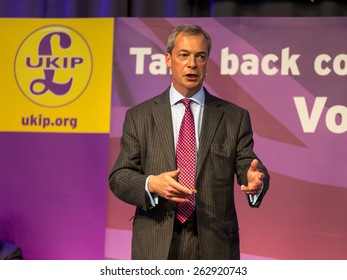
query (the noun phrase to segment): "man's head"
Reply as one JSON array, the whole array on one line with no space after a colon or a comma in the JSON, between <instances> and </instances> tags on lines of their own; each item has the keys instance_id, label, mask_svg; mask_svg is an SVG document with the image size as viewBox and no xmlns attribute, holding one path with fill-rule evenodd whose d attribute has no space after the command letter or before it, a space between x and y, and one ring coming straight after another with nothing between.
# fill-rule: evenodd
<instances>
[{"instance_id":1,"label":"man's head","mask_svg":"<svg viewBox=\"0 0 347 280\"><path fill-rule=\"evenodd\" d=\"M208 33L199 26L197 25L189 24L185 24L183 25L177 26L168 37L167 46L167 53L172 54L172 51L175 45L176 38L178 34L183 33L193 36L196 35L204 35L205 38L207 42L208 50L208 54L209 56L212 46L212 42L210 37Z\"/></svg>"},{"instance_id":2,"label":"man's head","mask_svg":"<svg viewBox=\"0 0 347 280\"><path fill-rule=\"evenodd\" d=\"M212 43L209 34L200 27L196 25L183 25L176 27L170 35L168 39L166 58L166 63L172 72L172 79L175 89L185 96L189 97L195 94L201 88L207 72L207 63L211 48Z\"/></svg>"}]
</instances>

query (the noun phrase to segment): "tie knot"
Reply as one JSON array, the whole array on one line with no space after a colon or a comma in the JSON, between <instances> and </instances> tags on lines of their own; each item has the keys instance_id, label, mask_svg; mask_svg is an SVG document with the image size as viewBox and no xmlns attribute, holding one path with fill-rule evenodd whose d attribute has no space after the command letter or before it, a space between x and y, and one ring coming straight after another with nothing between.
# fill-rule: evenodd
<instances>
[{"instance_id":1,"label":"tie knot","mask_svg":"<svg viewBox=\"0 0 347 280\"><path fill-rule=\"evenodd\" d=\"M181 100L182 102L186 108L189 107L191 100L187 98L185 98Z\"/></svg>"}]
</instances>

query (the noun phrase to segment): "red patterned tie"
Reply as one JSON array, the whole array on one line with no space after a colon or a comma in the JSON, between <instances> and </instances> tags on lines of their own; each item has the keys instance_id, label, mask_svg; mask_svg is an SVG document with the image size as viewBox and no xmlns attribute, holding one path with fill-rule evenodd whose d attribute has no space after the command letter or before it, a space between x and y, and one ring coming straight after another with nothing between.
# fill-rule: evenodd
<instances>
[{"instance_id":1,"label":"red patterned tie","mask_svg":"<svg viewBox=\"0 0 347 280\"><path fill-rule=\"evenodd\" d=\"M186 108L184 116L181 124L176 150L176 162L177 166L180 170L180 174L178 176L178 182L184 186L191 189L195 187L195 133L194 120L192 112L190 108L190 99L181 99L182 102ZM189 202L183 203L177 203L176 215L177 219L183 223L191 216L194 210L194 195L190 195L192 196L188 196Z\"/></svg>"}]
</instances>

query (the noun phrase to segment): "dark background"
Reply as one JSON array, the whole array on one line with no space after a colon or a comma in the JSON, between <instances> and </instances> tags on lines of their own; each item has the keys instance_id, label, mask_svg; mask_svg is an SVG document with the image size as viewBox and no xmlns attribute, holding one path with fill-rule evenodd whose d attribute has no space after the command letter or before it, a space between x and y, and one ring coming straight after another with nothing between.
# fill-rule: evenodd
<instances>
[{"instance_id":1,"label":"dark background","mask_svg":"<svg viewBox=\"0 0 347 280\"><path fill-rule=\"evenodd\" d=\"M294 0L290 1L280 0L265 1L245 0L0 0L0 17L28 17L51 18L88 17L217 17L240 16L307 17L347 16L347 0Z\"/></svg>"}]
</instances>

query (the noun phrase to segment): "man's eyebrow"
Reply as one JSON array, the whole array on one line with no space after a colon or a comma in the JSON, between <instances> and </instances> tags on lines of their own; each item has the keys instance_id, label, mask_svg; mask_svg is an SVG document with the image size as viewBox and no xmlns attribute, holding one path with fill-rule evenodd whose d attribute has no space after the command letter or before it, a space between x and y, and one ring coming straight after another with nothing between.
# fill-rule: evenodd
<instances>
[{"instance_id":1,"label":"man's eyebrow","mask_svg":"<svg viewBox=\"0 0 347 280\"><path fill-rule=\"evenodd\" d=\"M192 51L184 49L182 49L177 52L183 52L192 53ZM205 54L206 56L207 52L205 51L199 51L194 54Z\"/></svg>"}]
</instances>

